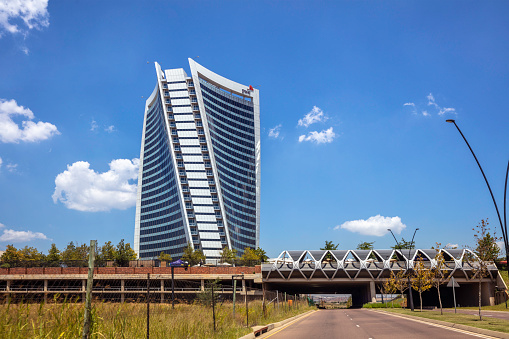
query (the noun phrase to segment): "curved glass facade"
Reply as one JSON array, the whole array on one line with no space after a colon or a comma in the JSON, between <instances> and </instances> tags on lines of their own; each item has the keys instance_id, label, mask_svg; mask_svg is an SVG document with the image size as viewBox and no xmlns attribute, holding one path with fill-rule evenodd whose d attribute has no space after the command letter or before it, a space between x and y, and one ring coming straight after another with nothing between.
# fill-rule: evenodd
<instances>
[{"instance_id":1,"label":"curved glass facade","mask_svg":"<svg viewBox=\"0 0 509 339\"><path fill-rule=\"evenodd\" d=\"M200 77L200 86L216 165L232 248L237 249L241 254L246 247L256 248L256 230L257 226L256 213L256 168L254 108L252 102L226 92Z\"/></svg>"},{"instance_id":2,"label":"curved glass facade","mask_svg":"<svg viewBox=\"0 0 509 339\"><path fill-rule=\"evenodd\" d=\"M165 115L158 92L154 104L146 111L146 122L144 143L142 147L143 151L141 197L141 204L139 214L140 229L139 234L139 259L156 257L163 251L175 257L182 255L182 248L187 244L176 176L171 153L171 145L166 128Z\"/></svg>"},{"instance_id":3,"label":"curved glass facade","mask_svg":"<svg viewBox=\"0 0 509 339\"><path fill-rule=\"evenodd\" d=\"M141 259L154 259L163 251L171 255L174 260L179 259L188 243L196 250L202 250L208 263L217 263L224 248L236 249L241 256L246 247L257 248L259 240L259 194L260 186L259 99L258 91L217 75L190 60L192 78L181 68L163 70L156 62L157 86L145 105L145 122L140 159L134 248Z\"/></svg>"}]
</instances>

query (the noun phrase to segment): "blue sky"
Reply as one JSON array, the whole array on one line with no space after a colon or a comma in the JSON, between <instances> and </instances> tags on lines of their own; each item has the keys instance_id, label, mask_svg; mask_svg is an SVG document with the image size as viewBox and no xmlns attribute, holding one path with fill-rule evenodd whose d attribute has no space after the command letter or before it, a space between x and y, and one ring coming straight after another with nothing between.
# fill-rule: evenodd
<instances>
[{"instance_id":1,"label":"blue sky","mask_svg":"<svg viewBox=\"0 0 509 339\"><path fill-rule=\"evenodd\" d=\"M408 240L417 226L416 246L429 247L437 241L443 244L473 245L473 227L483 218L489 218L492 228L499 228L494 207L479 170L457 130L444 119L455 118L478 155L502 210L504 176L508 158L509 4L498 1L393 1L381 2L353 1L335 2L265 1L178 2L168 1L40 1L20 1L17 5L0 0L0 232L0 251L10 242L19 247L30 245L46 251L52 242L63 248L69 241L132 241L134 230L136 169L140 148L144 102L155 86L154 60L164 68L188 68L187 57L192 57L202 65L234 81L255 86L260 89L262 141L261 246L273 257L283 250L320 248L327 239L339 244L342 249L354 248L361 241L375 241L376 248L392 247L394 240L384 231L389 225Z\"/></svg>"}]
</instances>

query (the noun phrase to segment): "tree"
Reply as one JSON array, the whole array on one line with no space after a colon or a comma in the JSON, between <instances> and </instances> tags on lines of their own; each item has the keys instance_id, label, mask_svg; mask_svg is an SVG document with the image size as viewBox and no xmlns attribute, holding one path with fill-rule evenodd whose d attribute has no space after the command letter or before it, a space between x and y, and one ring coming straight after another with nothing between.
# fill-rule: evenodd
<instances>
[{"instance_id":1,"label":"tree","mask_svg":"<svg viewBox=\"0 0 509 339\"><path fill-rule=\"evenodd\" d=\"M372 250L374 247L374 241L372 242L363 242L357 245L357 250Z\"/></svg>"},{"instance_id":2,"label":"tree","mask_svg":"<svg viewBox=\"0 0 509 339\"><path fill-rule=\"evenodd\" d=\"M397 291L397 287L396 286L395 281L393 278L394 275L393 274L391 270L391 277L381 284L382 294L383 297L383 294L393 294ZM392 306L393 308L393 297L391 301Z\"/></svg>"},{"instance_id":3,"label":"tree","mask_svg":"<svg viewBox=\"0 0 509 339\"><path fill-rule=\"evenodd\" d=\"M263 248L258 247L255 251L255 252L259 259L260 263L266 262L269 259L267 255L266 254L265 250L261 249Z\"/></svg>"},{"instance_id":4,"label":"tree","mask_svg":"<svg viewBox=\"0 0 509 339\"><path fill-rule=\"evenodd\" d=\"M56 246L56 244L52 243L50 248L48 251L48 255L46 256L46 260L49 265L52 266L57 266L61 259L61 255L60 252Z\"/></svg>"},{"instance_id":5,"label":"tree","mask_svg":"<svg viewBox=\"0 0 509 339\"><path fill-rule=\"evenodd\" d=\"M71 241L67 246L61 253L62 260L64 261L66 265L71 266L79 265L80 266L86 266L89 252L89 248L86 244L76 245Z\"/></svg>"},{"instance_id":6,"label":"tree","mask_svg":"<svg viewBox=\"0 0 509 339\"><path fill-rule=\"evenodd\" d=\"M115 253L115 263L117 266L124 267L129 266L129 261L132 260L136 260L137 256L134 250L131 248L130 243L125 243L123 238L117 245Z\"/></svg>"},{"instance_id":7,"label":"tree","mask_svg":"<svg viewBox=\"0 0 509 339\"><path fill-rule=\"evenodd\" d=\"M320 250L337 250L339 245L339 244L334 245L332 241L325 241L325 245L322 249L321 247Z\"/></svg>"},{"instance_id":8,"label":"tree","mask_svg":"<svg viewBox=\"0 0 509 339\"><path fill-rule=\"evenodd\" d=\"M434 286L437 290L438 294L440 310L441 310L441 315L443 315L443 311L440 291L440 287L448 278L448 272L443 254L440 248L442 244L437 242L435 250L436 250L435 261L435 266L432 271L433 273L433 279L432 281Z\"/></svg>"},{"instance_id":9,"label":"tree","mask_svg":"<svg viewBox=\"0 0 509 339\"><path fill-rule=\"evenodd\" d=\"M320 250L337 250L339 245L339 244L334 245L332 241L325 241L325 245L322 249L321 247ZM324 258L326 260L332 260L332 255L329 253L328 252Z\"/></svg>"},{"instance_id":10,"label":"tree","mask_svg":"<svg viewBox=\"0 0 509 339\"><path fill-rule=\"evenodd\" d=\"M419 293L420 301L420 309L422 313L422 293L430 289L433 285L433 272L424 265L423 259L419 257L419 260L414 261L414 265L411 283L413 289Z\"/></svg>"},{"instance_id":11,"label":"tree","mask_svg":"<svg viewBox=\"0 0 509 339\"><path fill-rule=\"evenodd\" d=\"M408 278L407 273L403 270L399 270L395 275L392 270L391 273L391 277L390 275L391 282L394 286L396 290L400 292L402 300L404 292L408 289Z\"/></svg>"},{"instance_id":12,"label":"tree","mask_svg":"<svg viewBox=\"0 0 509 339\"><path fill-rule=\"evenodd\" d=\"M488 219L482 219L480 224L471 230L474 230L475 247L473 251L477 257L473 260L477 260L474 264L474 278L477 276L479 280L478 303L479 301L479 317L482 321L481 306L481 287L483 278L488 275L488 266L492 264L497 258L501 251L496 242L502 238L496 237L496 232L493 232L493 237L489 231L490 229Z\"/></svg>"},{"instance_id":13,"label":"tree","mask_svg":"<svg viewBox=\"0 0 509 339\"><path fill-rule=\"evenodd\" d=\"M258 255L255 250L254 250L250 248L246 247L242 256L241 257L241 261L244 266L253 266L260 262L259 256Z\"/></svg>"},{"instance_id":14,"label":"tree","mask_svg":"<svg viewBox=\"0 0 509 339\"><path fill-rule=\"evenodd\" d=\"M165 261L163 262L171 262L172 260L172 258L170 254L166 253L163 251L161 251L160 256L159 254L158 258L161 262Z\"/></svg>"},{"instance_id":15,"label":"tree","mask_svg":"<svg viewBox=\"0 0 509 339\"><path fill-rule=\"evenodd\" d=\"M398 245L393 246L390 248L395 249L400 249L398 250L406 249L410 249L414 247L415 242L411 241L407 241L403 238L402 238Z\"/></svg>"},{"instance_id":16,"label":"tree","mask_svg":"<svg viewBox=\"0 0 509 339\"><path fill-rule=\"evenodd\" d=\"M222 249L221 256L221 262L224 263L234 264L237 258L237 251L238 250L234 249L231 250L226 247Z\"/></svg>"},{"instance_id":17,"label":"tree","mask_svg":"<svg viewBox=\"0 0 509 339\"><path fill-rule=\"evenodd\" d=\"M17 264L16 263L21 261L22 259L21 253L12 245L7 245L5 251L0 258L3 264L1 265L4 267L13 267Z\"/></svg>"},{"instance_id":18,"label":"tree","mask_svg":"<svg viewBox=\"0 0 509 339\"><path fill-rule=\"evenodd\" d=\"M181 259L181 260L186 261L188 262L189 266L193 266L196 265L201 262L205 262L205 257L202 251L200 250L193 250L192 246L189 242L184 250L184 253Z\"/></svg>"},{"instance_id":19,"label":"tree","mask_svg":"<svg viewBox=\"0 0 509 339\"><path fill-rule=\"evenodd\" d=\"M21 257L21 258L24 262L23 264L26 266L37 266L41 264L45 257L45 255L37 250L37 249L33 247L25 246L25 247L19 250Z\"/></svg>"}]
</instances>

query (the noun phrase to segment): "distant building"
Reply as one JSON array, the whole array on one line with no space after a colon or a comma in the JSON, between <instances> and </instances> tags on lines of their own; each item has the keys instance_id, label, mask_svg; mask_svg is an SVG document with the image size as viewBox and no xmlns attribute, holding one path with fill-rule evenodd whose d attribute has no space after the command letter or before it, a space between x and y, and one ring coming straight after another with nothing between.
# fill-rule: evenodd
<instances>
[{"instance_id":1,"label":"distant building","mask_svg":"<svg viewBox=\"0 0 509 339\"><path fill-rule=\"evenodd\" d=\"M190 243L194 248L203 250L208 262L218 259L223 248L236 249L241 255L246 247L255 248L259 246L260 200L260 120L259 91L251 86L242 85L218 75L189 59L192 77L188 77L183 68L164 70L155 62L157 81L155 89L146 103L141 147L136 212L134 248L140 259L156 258L163 251L171 255L174 260L182 256L184 248Z\"/></svg>"}]
</instances>

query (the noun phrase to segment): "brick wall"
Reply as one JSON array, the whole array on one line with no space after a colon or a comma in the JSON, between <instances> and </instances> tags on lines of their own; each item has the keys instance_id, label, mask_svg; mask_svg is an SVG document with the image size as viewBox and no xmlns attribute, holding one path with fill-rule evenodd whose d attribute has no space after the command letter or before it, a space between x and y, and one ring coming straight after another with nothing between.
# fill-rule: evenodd
<instances>
[{"instance_id":1,"label":"brick wall","mask_svg":"<svg viewBox=\"0 0 509 339\"><path fill-rule=\"evenodd\" d=\"M248 274L261 273L261 266L258 265L254 267L225 267L227 266L213 267L204 266L200 267L189 267L186 271L184 267L174 267L174 274ZM29 268L19 267L17 268L0 268L0 275L15 274L30 274L34 275L39 274L52 274L56 275L61 274L88 274L88 267L57 267ZM94 274L171 274L171 267L96 267L94 270Z\"/></svg>"}]
</instances>

